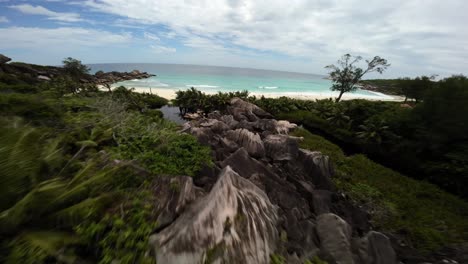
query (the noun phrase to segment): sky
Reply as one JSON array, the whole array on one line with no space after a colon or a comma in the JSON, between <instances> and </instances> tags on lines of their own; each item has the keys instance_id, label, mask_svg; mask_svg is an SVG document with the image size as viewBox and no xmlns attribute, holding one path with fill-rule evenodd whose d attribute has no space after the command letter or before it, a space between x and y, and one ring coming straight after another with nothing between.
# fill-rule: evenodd
<instances>
[{"instance_id":1,"label":"sky","mask_svg":"<svg viewBox=\"0 0 468 264\"><path fill-rule=\"evenodd\" d=\"M348 53L370 59L377 55L387 59L391 66L383 75L369 77L388 78L437 74L442 77L454 74L468 74L468 14L468 0L367 0L152 0L0 0L0 52L14 60L40 64L57 65L66 57L70 56L81 60L85 63L175 63L254 68L326 74L325 66L334 63L344 54Z\"/></svg>"}]
</instances>

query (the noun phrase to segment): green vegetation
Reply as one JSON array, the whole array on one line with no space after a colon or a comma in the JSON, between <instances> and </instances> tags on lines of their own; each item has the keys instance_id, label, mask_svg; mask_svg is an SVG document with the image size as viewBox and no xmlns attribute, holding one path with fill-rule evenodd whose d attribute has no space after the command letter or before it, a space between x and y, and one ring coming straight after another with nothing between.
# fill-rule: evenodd
<instances>
[{"instance_id":1,"label":"green vegetation","mask_svg":"<svg viewBox=\"0 0 468 264\"><path fill-rule=\"evenodd\" d=\"M347 194L356 202L366 207L371 213L374 226L379 230L388 231L404 235L407 239L406 243L423 251L431 251L446 245L468 241L468 203L443 191L434 185L425 182L414 180L376 163L361 155L345 156L339 147L319 136L312 134L304 129L298 129L292 135L304 137L300 147L312 150L319 150L323 153L330 156L336 165L336 176L333 180L339 188Z\"/></svg>"},{"instance_id":2,"label":"green vegetation","mask_svg":"<svg viewBox=\"0 0 468 264\"><path fill-rule=\"evenodd\" d=\"M311 101L293 99L284 97L274 99L270 98L247 97L247 93L238 94L234 93L226 94L207 95L194 89L179 93L174 103L184 111L192 112L200 110L205 113L217 109L223 111L232 97L239 96L252 102L281 119L285 119L302 125L309 130L322 135L336 143L349 153L364 153L374 160L386 166L418 179L427 180L457 195L465 197L468 193L466 187L468 183L468 111L466 102L468 101L468 79L464 76L453 76L432 84L424 94L424 99L413 108L403 107L397 102L378 102L363 100L350 100L336 103L331 99Z\"/></svg>"},{"instance_id":3,"label":"green vegetation","mask_svg":"<svg viewBox=\"0 0 468 264\"><path fill-rule=\"evenodd\" d=\"M63 65L64 72L75 79L79 79L81 77L85 74L89 73L90 69L89 67L85 65L79 60L69 57L67 58L66 58L62 61Z\"/></svg>"},{"instance_id":4,"label":"green vegetation","mask_svg":"<svg viewBox=\"0 0 468 264\"><path fill-rule=\"evenodd\" d=\"M0 257L1 263L74 263L78 262L121 263L154 263L154 259L148 255L147 239L157 225L153 210L157 202L157 194L153 193L155 178L176 175L194 175L202 166L211 164L210 148L199 145L194 137L178 133L179 128L174 124L161 118L161 113L155 109L167 103L166 99L150 94L136 94L130 90L119 89L114 92L100 92L95 87L84 86L68 75L60 75L50 81L29 80L26 75L2 74L0 80L0 164Z\"/></svg>"},{"instance_id":5,"label":"green vegetation","mask_svg":"<svg viewBox=\"0 0 468 264\"><path fill-rule=\"evenodd\" d=\"M216 94L211 95L203 93L199 91L192 87L191 89L184 91L176 91L176 99L172 102L180 108L181 113L184 114L190 112L196 112L198 109L204 113L208 113L216 110L220 111L224 111L229 102L231 98L237 97L245 99L248 97L248 91L223 93L219 92Z\"/></svg>"},{"instance_id":6,"label":"green vegetation","mask_svg":"<svg viewBox=\"0 0 468 264\"><path fill-rule=\"evenodd\" d=\"M274 114L281 119L285 119L302 125L309 130L322 135L339 145L348 153L364 153L374 160L396 170L415 178L430 181L455 194L466 197L468 180L468 132L468 110L466 102L468 101L468 79L464 76L454 76L432 84L425 93L424 99L413 108L402 107L399 102L377 102L362 100L352 100L336 103L331 100L303 101L286 98L270 99L262 98L258 99L250 98L257 105Z\"/></svg>"},{"instance_id":7,"label":"green vegetation","mask_svg":"<svg viewBox=\"0 0 468 264\"><path fill-rule=\"evenodd\" d=\"M353 56L349 54L345 54L337 63L339 65L334 65L334 64L326 66L325 68L329 69L329 77L333 83L331 90L340 92L339 96L336 98L336 102L339 102L343 94L347 92L351 92L356 90L357 88L356 84L360 81L365 74L373 72L382 73L391 65L384 59L376 55L372 60L366 60L367 66L363 69L356 66L357 63L362 60L362 56Z\"/></svg>"}]
</instances>

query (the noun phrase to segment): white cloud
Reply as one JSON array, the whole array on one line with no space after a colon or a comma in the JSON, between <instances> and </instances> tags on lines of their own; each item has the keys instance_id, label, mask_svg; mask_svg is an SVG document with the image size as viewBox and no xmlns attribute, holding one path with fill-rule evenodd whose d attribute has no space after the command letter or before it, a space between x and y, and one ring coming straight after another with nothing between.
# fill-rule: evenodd
<instances>
[{"instance_id":1,"label":"white cloud","mask_svg":"<svg viewBox=\"0 0 468 264\"><path fill-rule=\"evenodd\" d=\"M146 24L164 25L186 45L192 48L205 50L210 47L216 50L221 50L232 45L260 51L271 52L309 60L313 66L311 70L323 72L323 66L333 62L344 53L360 54L367 57L378 55L389 59L392 64L391 71L399 71L398 75L407 71L413 74L420 74L435 68L443 68L447 71L468 71L467 64L461 58L466 58L468 43L468 31L464 28L468 21L464 11L468 9L468 2L461 0L446 1L442 3L437 0L412 0L372 1L365 4L358 0L341 1L335 0L291 0L287 2L280 0L213 0L209 1L165 0L154 1L136 0L88 0L82 3L96 11L114 14ZM442 61L438 57L442 55L448 57ZM227 48L226 52L231 52L233 48Z\"/></svg>"},{"instance_id":2,"label":"white cloud","mask_svg":"<svg viewBox=\"0 0 468 264\"><path fill-rule=\"evenodd\" d=\"M150 40L158 42L161 40L157 35L147 32L144 32L144 38Z\"/></svg>"},{"instance_id":3,"label":"white cloud","mask_svg":"<svg viewBox=\"0 0 468 264\"><path fill-rule=\"evenodd\" d=\"M74 22L83 21L83 20L78 13L74 13L58 12L53 11L41 6L35 6L28 4L22 4L20 5L16 5L8 6L11 8L25 14L36 15L40 15L48 17L48 19L53 20L64 22Z\"/></svg>"},{"instance_id":4,"label":"white cloud","mask_svg":"<svg viewBox=\"0 0 468 264\"><path fill-rule=\"evenodd\" d=\"M160 45L151 45L150 47L153 52L156 53L175 53L176 51L176 49L172 47L168 47Z\"/></svg>"},{"instance_id":5,"label":"white cloud","mask_svg":"<svg viewBox=\"0 0 468 264\"><path fill-rule=\"evenodd\" d=\"M104 47L108 45L129 43L133 39L131 35L126 33L122 34L117 34L105 31L73 27L62 27L50 29L46 28L14 27L7 28L0 28L0 36L9 36L0 41L0 49L14 49L23 48L33 50L47 50L64 49L71 50L86 47Z\"/></svg>"},{"instance_id":6,"label":"white cloud","mask_svg":"<svg viewBox=\"0 0 468 264\"><path fill-rule=\"evenodd\" d=\"M0 16L0 23L8 23L9 22L8 18L4 16Z\"/></svg>"}]
</instances>

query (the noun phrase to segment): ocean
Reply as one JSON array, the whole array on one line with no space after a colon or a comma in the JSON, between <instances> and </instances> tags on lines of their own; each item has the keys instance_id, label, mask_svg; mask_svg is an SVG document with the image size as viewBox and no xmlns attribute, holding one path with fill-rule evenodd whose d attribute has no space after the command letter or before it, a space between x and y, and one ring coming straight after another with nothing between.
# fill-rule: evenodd
<instances>
[{"instance_id":1,"label":"ocean","mask_svg":"<svg viewBox=\"0 0 468 264\"><path fill-rule=\"evenodd\" d=\"M311 96L318 95L323 96L336 97L338 93L330 91L331 81L320 75L290 72L254 69L208 66L194 65L162 64L119 63L117 64L90 64L92 72L101 71L131 71L135 69L157 75L157 76L146 79L122 81L113 85L118 86L122 85L129 88L148 89L152 88L176 90L185 90L192 87L205 92L226 92L247 90L254 94L273 94L277 96ZM380 99L385 100L392 97L378 93L359 89L353 93L352 96L358 98Z\"/></svg>"}]
</instances>

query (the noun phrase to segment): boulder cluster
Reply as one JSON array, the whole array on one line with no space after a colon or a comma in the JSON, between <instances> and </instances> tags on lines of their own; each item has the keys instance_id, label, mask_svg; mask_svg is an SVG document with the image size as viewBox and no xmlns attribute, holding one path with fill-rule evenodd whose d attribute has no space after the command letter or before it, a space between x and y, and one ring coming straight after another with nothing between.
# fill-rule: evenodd
<instances>
[{"instance_id":1,"label":"boulder cluster","mask_svg":"<svg viewBox=\"0 0 468 264\"><path fill-rule=\"evenodd\" d=\"M94 74L96 75L91 75L91 78L82 80L84 82L89 82L93 83L97 85L104 85L104 86L112 84L118 82L128 80L149 78L156 75L154 75L146 72L141 72L138 70L134 70L130 72L115 72L117 71L107 72L99 71Z\"/></svg>"},{"instance_id":2,"label":"boulder cluster","mask_svg":"<svg viewBox=\"0 0 468 264\"><path fill-rule=\"evenodd\" d=\"M273 119L271 115L255 105L234 97L227 108L227 113L214 112L184 125L183 132L193 134L201 143L211 147L215 165L206 167L195 178L183 177L161 179L155 190L159 196L158 222L160 226L150 238L150 243L158 263L271 263L271 258L277 256L284 259L284 263L301 263L318 257L330 263L350 264L355 263L376 264L397 263L397 258L389 240L384 234L372 230L367 213L354 205L343 195L337 192L332 180L334 170L329 158L317 151L304 150L299 147L300 138L287 135L290 131L296 128L295 124Z\"/></svg>"}]
</instances>

